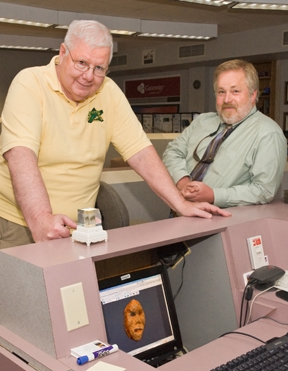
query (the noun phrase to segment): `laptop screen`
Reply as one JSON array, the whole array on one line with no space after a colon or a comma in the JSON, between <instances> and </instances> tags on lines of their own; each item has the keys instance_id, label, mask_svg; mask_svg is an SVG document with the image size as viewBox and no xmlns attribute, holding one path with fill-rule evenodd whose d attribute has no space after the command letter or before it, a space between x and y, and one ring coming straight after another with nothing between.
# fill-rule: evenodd
<instances>
[{"instance_id":1,"label":"laptop screen","mask_svg":"<svg viewBox=\"0 0 288 371\"><path fill-rule=\"evenodd\" d=\"M110 278L99 281L100 296L106 328L107 337L110 344L117 344L120 349L132 355L153 365L152 359L163 358L168 357L170 353L174 353L178 350L182 349L182 342L175 308L168 275L164 265L160 265L154 267L143 269L138 271L134 271L124 275Z\"/></svg>"}]
</instances>

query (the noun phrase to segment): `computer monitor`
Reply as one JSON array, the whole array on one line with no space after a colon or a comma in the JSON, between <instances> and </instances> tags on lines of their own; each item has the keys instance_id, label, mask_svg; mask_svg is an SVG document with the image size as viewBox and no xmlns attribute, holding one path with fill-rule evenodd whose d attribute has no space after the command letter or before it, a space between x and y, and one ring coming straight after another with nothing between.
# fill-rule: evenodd
<instances>
[{"instance_id":1,"label":"computer monitor","mask_svg":"<svg viewBox=\"0 0 288 371\"><path fill-rule=\"evenodd\" d=\"M167 270L164 265L158 265L153 267L147 268L99 281L99 288L108 341L111 344L117 344L120 349L155 367L166 362L178 352L180 351L184 352L182 342L179 326Z\"/></svg>"}]
</instances>

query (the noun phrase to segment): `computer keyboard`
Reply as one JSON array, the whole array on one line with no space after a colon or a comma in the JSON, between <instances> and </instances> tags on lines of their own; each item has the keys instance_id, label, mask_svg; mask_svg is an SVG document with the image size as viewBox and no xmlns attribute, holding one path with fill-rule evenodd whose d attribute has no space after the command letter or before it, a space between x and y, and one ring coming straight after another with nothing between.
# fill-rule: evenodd
<instances>
[{"instance_id":1,"label":"computer keyboard","mask_svg":"<svg viewBox=\"0 0 288 371\"><path fill-rule=\"evenodd\" d=\"M242 355L237 357L226 363L209 371L247 371L245 370L254 371L276 371L288 370L288 332L285 336L278 338L274 338L270 340L264 345L258 347Z\"/></svg>"}]
</instances>

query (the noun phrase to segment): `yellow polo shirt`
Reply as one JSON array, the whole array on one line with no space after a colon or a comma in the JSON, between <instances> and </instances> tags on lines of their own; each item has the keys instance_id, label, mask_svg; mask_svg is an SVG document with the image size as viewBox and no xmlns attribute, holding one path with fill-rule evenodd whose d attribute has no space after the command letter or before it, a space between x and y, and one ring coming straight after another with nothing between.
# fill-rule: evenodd
<instances>
[{"instance_id":1,"label":"yellow polo shirt","mask_svg":"<svg viewBox=\"0 0 288 371\"><path fill-rule=\"evenodd\" d=\"M111 141L125 161L138 152L151 144L131 108L129 103L121 90L110 78L106 77L101 87L95 95L78 104L68 99L63 92L56 74L55 64L59 59L55 56L47 66L34 67L23 70L15 77L11 85L7 96L2 115L2 131L0 143L1 154L16 146L25 146L34 151L38 158L38 164L49 195L52 208L54 214L62 213L77 221L77 209L81 208L94 207L99 187L99 181L108 148ZM0 164L0 216L6 219L21 225L26 225L22 214L16 203L13 191L7 163L1 155ZM88 115L93 108L98 111L102 110L102 122L95 120L88 123Z\"/></svg>"}]
</instances>

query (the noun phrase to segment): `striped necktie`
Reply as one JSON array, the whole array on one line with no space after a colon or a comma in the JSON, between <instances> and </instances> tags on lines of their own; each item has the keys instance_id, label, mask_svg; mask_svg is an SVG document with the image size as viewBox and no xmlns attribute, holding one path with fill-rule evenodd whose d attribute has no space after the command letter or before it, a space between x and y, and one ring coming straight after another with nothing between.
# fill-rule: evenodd
<instances>
[{"instance_id":1,"label":"striped necktie","mask_svg":"<svg viewBox=\"0 0 288 371\"><path fill-rule=\"evenodd\" d=\"M210 164L214 161L215 156L220 146L223 142L232 132L233 128L231 126L223 129L216 137L212 139L205 151L201 159L197 156L197 150L200 143L205 139L211 135L207 136L201 140L195 149L193 154L193 158L199 161L190 174L190 179L193 181L202 181Z\"/></svg>"}]
</instances>

